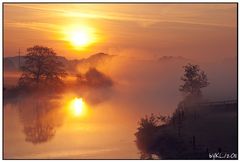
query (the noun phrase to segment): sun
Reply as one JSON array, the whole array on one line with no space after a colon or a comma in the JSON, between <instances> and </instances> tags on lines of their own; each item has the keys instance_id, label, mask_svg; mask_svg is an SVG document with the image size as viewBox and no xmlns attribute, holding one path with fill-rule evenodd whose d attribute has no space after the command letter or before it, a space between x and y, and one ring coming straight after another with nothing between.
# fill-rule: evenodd
<instances>
[{"instance_id":1,"label":"sun","mask_svg":"<svg viewBox=\"0 0 240 162\"><path fill-rule=\"evenodd\" d=\"M95 33L95 29L92 28L92 27L80 25L75 25L77 26L65 27L63 33L64 31L65 38L63 39L67 41L76 49L84 49L95 42L96 42L97 38Z\"/></svg>"},{"instance_id":2,"label":"sun","mask_svg":"<svg viewBox=\"0 0 240 162\"><path fill-rule=\"evenodd\" d=\"M69 41L75 46L84 46L88 45L91 41L91 38L89 33L88 32L79 30L80 31L72 31L69 37Z\"/></svg>"}]
</instances>

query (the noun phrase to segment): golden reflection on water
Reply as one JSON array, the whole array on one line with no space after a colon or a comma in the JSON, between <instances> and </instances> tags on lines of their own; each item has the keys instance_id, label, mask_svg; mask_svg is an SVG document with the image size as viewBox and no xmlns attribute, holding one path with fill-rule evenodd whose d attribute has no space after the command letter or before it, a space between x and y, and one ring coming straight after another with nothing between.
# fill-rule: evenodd
<instances>
[{"instance_id":1,"label":"golden reflection on water","mask_svg":"<svg viewBox=\"0 0 240 162\"><path fill-rule=\"evenodd\" d=\"M125 118L120 118L124 116L118 113L117 109L113 109L112 106L109 107L90 104L84 95L70 94L70 93L54 98L33 98L35 97L19 100L19 103L9 104L12 106L3 106L7 110L4 115L5 119L4 137L5 143L4 147L5 151L4 156L7 158L15 157L16 158L118 158L134 158L138 157L134 142L133 141L133 127L129 125ZM18 128L11 129L11 125L18 126ZM14 124L12 119L18 119L19 116L19 121L15 120ZM14 146L18 144L18 148ZM64 151L67 155L63 154Z\"/></svg>"},{"instance_id":2,"label":"golden reflection on water","mask_svg":"<svg viewBox=\"0 0 240 162\"><path fill-rule=\"evenodd\" d=\"M71 111L72 115L77 116L81 116L86 115L87 111L87 106L85 102L84 103L83 98L76 98L78 97L75 98L70 101L69 110Z\"/></svg>"},{"instance_id":3,"label":"golden reflection on water","mask_svg":"<svg viewBox=\"0 0 240 162\"><path fill-rule=\"evenodd\" d=\"M91 106L88 104L86 99L82 96L74 94L68 93L63 96L57 101L59 105L59 110L60 108L64 115L66 120L86 120L89 118L90 118L92 110L91 111Z\"/></svg>"}]
</instances>

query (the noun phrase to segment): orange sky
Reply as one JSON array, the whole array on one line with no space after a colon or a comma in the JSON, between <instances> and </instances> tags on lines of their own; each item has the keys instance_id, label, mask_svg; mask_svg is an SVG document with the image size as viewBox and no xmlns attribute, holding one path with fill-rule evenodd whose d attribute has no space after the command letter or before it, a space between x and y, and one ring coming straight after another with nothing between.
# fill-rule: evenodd
<instances>
[{"instance_id":1,"label":"orange sky","mask_svg":"<svg viewBox=\"0 0 240 162\"><path fill-rule=\"evenodd\" d=\"M99 52L105 52L111 54L125 53L131 57L150 57L167 55L178 56L183 56L192 59L210 59L232 57L236 57L237 53L237 31L236 33L237 25L237 5L235 4L144 4L4 4L4 56L16 56L19 47L23 52L26 48L37 44L47 46L52 48L60 55L71 58L81 58ZM95 40L85 48L77 49L68 40L64 39L64 31L72 30L72 27L82 27L91 29L92 33L91 38Z\"/></svg>"}]
</instances>

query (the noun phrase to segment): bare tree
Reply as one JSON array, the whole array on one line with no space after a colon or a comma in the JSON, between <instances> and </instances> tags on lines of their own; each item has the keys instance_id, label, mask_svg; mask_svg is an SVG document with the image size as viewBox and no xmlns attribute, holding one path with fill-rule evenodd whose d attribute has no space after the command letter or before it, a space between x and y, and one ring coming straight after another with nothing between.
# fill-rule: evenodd
<instances>
[{"instance_id":1,"label":"bare tree","mask_svg":"<svg viewBox=\"0 0 240 162\"><path fill-rule=\"evenodd\" d=\"M61 84L62 84L62 78L66 76L67 74L64 69L64 67L62 63L57 60L57 57L55 52L50 48L36 45L36 46L27 49L27 54L25 58L26 59L24 64L21 68L22 72L23 72L19 80L19 85L21 86L28 87L32 87L37 88L35 87L50 86L55 86Z\"/></svg>"},{"instance_id":2,"label":"bare tree","mask_svg":"<svg viewBox=\"0 0 240 162\"><path fill-rule=\"evenodd\" d=\"M201 68L197 65L193 65L189 63L189 64L183 67L185 72L183 77L181 77L181 80L184 82L182 86L181 84L179 90L184 93L191 96L201 96L201 88L207 87L209 84L206 73L200 69Z\"/></svg>"}]
</instances>

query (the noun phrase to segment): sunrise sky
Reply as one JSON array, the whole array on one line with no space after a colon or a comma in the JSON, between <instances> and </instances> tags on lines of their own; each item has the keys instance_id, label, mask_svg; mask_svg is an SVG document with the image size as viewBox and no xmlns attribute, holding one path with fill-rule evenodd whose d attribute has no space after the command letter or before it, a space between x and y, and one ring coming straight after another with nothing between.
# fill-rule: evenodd
<instances>
[{"instance_id":1,"label":"sunrise sky","mask_svg":"<svg viewBox=\"0 0 240 162\"><path fill-rule=\"evenodd\" d=\"M139 159L142 153L149 148L157 150L160 156L159 145L166 144L164 151L175 158L182 157L194 158L194 144L189 142L196 135L196 149L201 157L209 148L209 153L234 147L234 149L226 152L234 153L236 140L235 136L237 116L235 107L238 95L237 72L237 3L224 3L188 4L184 3L170 4L163 3L153 4L141 3L137 4L89 3L4 3L3 8L3 47L4 57L17 56L20 48L22 56L27 54L25 49L38 45L51 48L60 56L65 56L68 60L50 57L42 57L37 48L37 57L15 58L3 58L3 81L4 147L3 153L5 159L132 159ZM203 72L192 80L186 71L194 65L198 65ZM196 88L199 93L202 82L211 84L201 89L202 95L195 95L195 91L188 91ZM178 112L185 114L183 120L174 120ZM181 124L181 135L180 139L180 126L173 130L174 121ZM160 123L156 124L150 114L155 114ZM147 132L146 123L154 127L153 131ZM185 87L188 93L179 92L179 87ZM197 86L189 86L188 83L195 83L196 80L200 82ZM210 102L219 102L224 103L213 107ZM166 135L160 132L162 128L166 129ZM176 147L168 147L168 141ZM201 106L201 103L206 103L210 106ZM160 118L166 116L166 123ZM189 82L181 78L187 76ZM143 134L135 134L143 129ZM178 152L179 148L183 148L184 152ZM213 134L205 132L212 130ZM217 121L219 126L215 128ZM69 59L80 59L74 61ZM147 135L145 141L145 131Z\"/></svg>"},{"instance_id":2,"label":"sunrise sky","mask_svg":"<svg viewBox=\"0 0 240 162\"><path fill-rule=\"evenodd\" d=\"M125 54L131 57L152 57L168 55L175 56L183 56L192 59L210 59L219 58L236 57L237 53L237 13L237 4L183 4L179 5L169 4L4 4L4 56L15 56L20 47L23 52L28 47L35 45L44 45L52 48L60 55L70 58L81 58L99 52L103 52L111 54Z\"/></svg>"}]
</instances>

